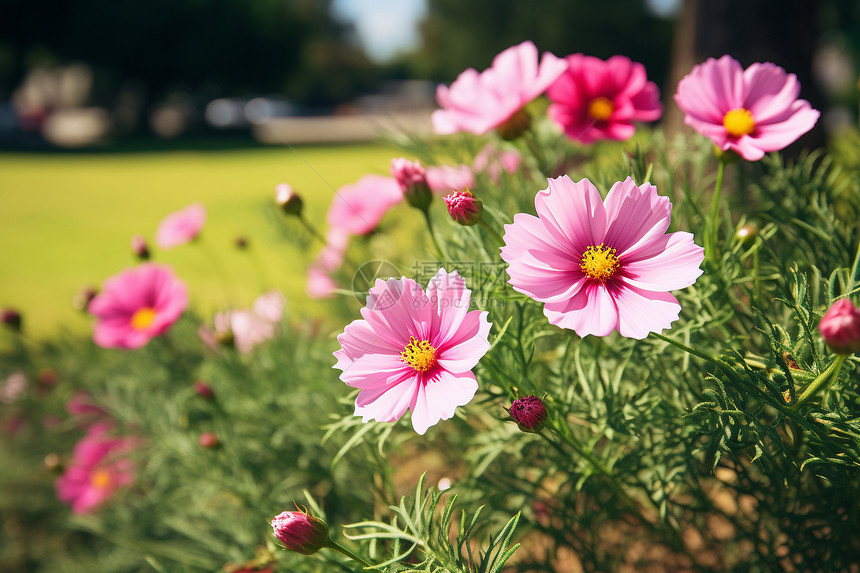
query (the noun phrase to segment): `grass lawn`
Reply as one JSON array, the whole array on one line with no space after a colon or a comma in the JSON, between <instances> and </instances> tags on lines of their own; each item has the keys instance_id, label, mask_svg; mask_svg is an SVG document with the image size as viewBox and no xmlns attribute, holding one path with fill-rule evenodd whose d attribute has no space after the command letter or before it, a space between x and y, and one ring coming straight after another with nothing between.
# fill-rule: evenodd
<instances>
[{"instance_id":1,"label":"grass lawn","mask_svg":"<svg viewBox=\"0 0 860 573\"><path fill-rule=\"evenodd\" d=\"M282 236L271 218L274 185L287 181L304 196L306 216L325 232L325 213L335 189L368 173L386 173L394 150L376 145L301 148L296 151L287 148L197 152L181 151L122 154L0 154L0 306L21 309L28 334L41 338L65 327L79 332L88 329L91 321L72 308L71 301L84 285L100 286L105 278L136 262L129 248L132 235L143 234L151 244L159 222L168 213L198 200L206 205L209 217L198 244L154 253L154 260L173 264L178 274L188 283L193 308L206 313L231 306L248 306L264 287L277 286L287 295L292 313L322 312L325 302L309 301L305 294L306 263L321 249L316 243L306 253ZM238 235L248 237L253 250L241 254L232 244Z\"/></svg>"}]
</instances>

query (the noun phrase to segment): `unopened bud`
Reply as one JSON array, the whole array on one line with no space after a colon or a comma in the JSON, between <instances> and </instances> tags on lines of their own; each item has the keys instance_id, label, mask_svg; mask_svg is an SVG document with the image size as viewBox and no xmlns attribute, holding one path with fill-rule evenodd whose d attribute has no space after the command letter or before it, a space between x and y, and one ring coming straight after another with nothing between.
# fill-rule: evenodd
<instances>
[{"instance_id":1,"label":"unopened bud","mask_svg":"<svg viewBox=\"0 0 860 573\"><path fill-rule=\"evenodd\" d=\"M391 164L390 171L391 175L395 178L404 194L404 197L410 205L423 211L428 209L433 197L426 179L426 171L419 161L412 161L405 158L393 158Z\"/></svg>"},{"instance_id":2,"label":"unopened bud","mask_svg":"<svg viewBox=\"0 0 860 573\"><path fill-rule=\"evenodd\" d=\"M743 244L745 244L753 240L758 234L758 230L755 224L746 224L736 231L735 238Z\"/></svg>"},{"instance_id":3,"label":"unopened bud","mask_svg":"<svg viewBox=\"0 0 860 573\"><path fill-rule=\"evenodd\" d=\"M98 295L98 290L94 287L88 285L82 288L80 292L73 297L72 301L72 305L75 309L83 312L87 312L89 303Z\"/></svg>"},{"instance_id":4,"label":"unopened bud","mask_svg":"<svg viewBox=\"0 0 860 573\"><path fill-rule=\"evenodd\" d=\"M533 395L514 400L509 411L511 416L517 424L520 430L524 432L536 433L541 431L545 424L548 416L547 410L542 400Z\"/></svg>"},{"instance_id":5,"label":"unopened bud","mask_svg":"<svg viewBox=\"0 0 860 573\"><path fill-rule=\"evenodd\" d=\"M288 549L307 555L315 553L320 549L328 545L330 541L327 526L324 521L300 511L284 511L275 517L271 523L274 534Z\"/></svg>"},{"instance_id":6,"label":"unopened bud","mask_svg":"<svg viewBox=\"0 0 860 573\"><path fill-rule=\"evenodd\" d=\"M200 435L199 440L199 445L204 448L211 449L216 447L220 444L219 440L217 436L214 432L205 432Z\"/></svg>"},{"instance_id":7,"label":"unopened bud","mask_svg":"<svg viewBox=\"0 0 860 573\"><path fill-rule=\"evenodd\" d=\"M13 330L20 331L22 327L22 315L16 309L10 308L4 308L0 313L0 322L6 325Z\"/></svg>"},{"instance_id":8,"label":"unopened bud","mask_svg":"<svg viewBox=\"0 0 860 573\"><path fill-rule=\"evenodd\" d=\"M281 183L275 187L275 202L286 214L300 216L303 208L303 202L301 198L288 183Z\"/></svg>"},{"instance_id":9,"label":"unopened bud","mask_svg":"<svg viewBox=\"0 0 860 573\"><path fill-rule=\"evenodd\" d=\"M819 330L825 341L834 353L847 355L860 352L860 309L856 308L848 298L843 298L834 303L820 321Z\"/></svg>"},{"instance_id":10,"label":"unopened bud","mask_svg":"<svg viewBox=\"0 0 860 573\"><path fill-rule=\"evenodd\" d=\"M249 243L246 237L243 236L239 236L234 239L234 244L236 248L240 250L244 250L248 248Z\"/></svg>"},{"instance_id":11,"label":"unopened bud","mask_svg":"<svg viewBox=\"0 0 860 573\"><path fill-rule=\"evenodd\" d=\"M131 249L135 256L141 261L149 260L150 254L147 242L142 235L134 235L131 239Z\"/></svg>"},{"instance_id":12,"label":"unopened bud","mask_svg":"<svg viewBox=\"0 0 860 573\"><path fill-rule=\"evenodd\" d=\"M200 380L196 380L193 385L196 392L199 396L207 400L214 400L214 393L210 386Z\"/></svg>"},{"instance_id":13,"label":"unopened bud","mask_svg":"<svg viewBox=\"0 0 860 573\"><path fill-rule=\"evenodd\" d=\"M474 196L468 189L460 191L455 191L444 198L449 213L452 218L461 225L468 226L474 225L480 221L483 210L482 201Z\"/></svg>"}]
</instances>

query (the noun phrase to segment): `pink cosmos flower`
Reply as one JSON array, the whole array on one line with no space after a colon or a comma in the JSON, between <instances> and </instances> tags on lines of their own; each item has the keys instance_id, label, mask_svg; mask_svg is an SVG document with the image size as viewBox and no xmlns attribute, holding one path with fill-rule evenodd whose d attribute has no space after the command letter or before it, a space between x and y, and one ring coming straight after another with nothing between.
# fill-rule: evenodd
<instances>
[{"instance_id":1,"label":"pink cosmos flower","mask_svg":"<svg viewBox=\"0 0 860 573\"><path fill-rule=\"evenodd\" d=\"M426 173L427 184L434 193L444 196L449 194L451 191L474 187L474 176L472 171L467 165L449 166L431 166L427 168Z\"/></svg>"},{"instance_id":2,"label":"pink cosmos flower","mask_svg":"<svg viewBox=\"0 0 860 573\"><path fill-rule=\"evenodd\" d=\"M486 172L489 177L494 183L498 183L503 172L514 173L519 169L522 158L520 153L515 150L502 150L496 149L490 142L476 155L471 168L476 172Z\"/></svg>"},{"instance_id":3,"label":"pink cosmos flower","mask_svg":"<svg viewBox=\"0 0 860 573\"><path fill-rule=\"evenodd\" d=\"M156 244L163 249L170 249L188 243L197 237L205 224L207 214L204 206L200 203L195 203L185 208L167 215L160 224L157 230L155 238Z\"/></svg>"},{"instance_id":4,"label":"pink cosmos flower","mask_svg":"<svg viewBox=\"0 0 860 573\"><path fill-rule=\"evenodd\" d=\"M655 187L647 183L637 187L631 178L613 185L605 201L587 178L575 183L566 176L548 180L548 188L539 192L534 200L538 217L522 213L515 215L513 223L506 226L501 256L508 264L509 281L515 290L545 304L544 313L552 324L575 331L579 336L605 336L617 329L622 336L640 339L668 327L678 316L681 307L669 291L691 286L702 272L699 267L704 258L703 249L693 243L693 236L687 232L666 233L670 222L671 204L668 198L658 196Z\"/></svg>"},{"instance_id":5,"label":"pink cosmos flower","mask_svg":"<svg viewBox=\"0 0 860 573\"><path fill-rule=\"evenodd\" d=\"M421 435L440 420L452 418L456 408L469 403L477 389L477 381L471 370L489 349L488 335L491 325L487 320L487 312L469 310L471 292L456 271L449 273L441 268L430 281L426 293L416 281L407 278L378 280L370 290L366 305L361 311L363 319L354 320L337 339L342 348L333 354L339 360L334 367L343 371L339 378L347 384L360 389L356 402L355 415L361 416L365 422L371 419L387 422L398 420L408 408L412 413L412 426Z\"/></svg>"},{"instance_id":6,"label":"pink cosmos flower","mask_svg":"<svg viewBox=\"0 0 860 573\"><path fill-rule=\"evenodd\" d=\"M153 263L143 263L137 267L128 269L106 281L100 294L93 299L88 306L88 311L97 318L94 328L94 341L103 348L141 348L152 338L164 334L180 316L188 304L188 295L186 285L177 278L170 266Z\"/></svg>"},{"instance_id":7,"label":"pink cosmos flower","mask_svg":"<svg viewBox=\"0 0 860 573\"><path fill-rule=\"evenodd\" d=\"M771 63L755 63L744 70L739 63L727 54L716 60L711 58L702 64L693 67L692 71L680 81L674 99L685 115L685 123L710 139L721 150L733 150L747 160L754 161L761 159L765 152L782 150L812 128L821 114L806 101L797 99L800 89L796 76Z\"/></svg>"},{"instance_id":8,"label":"pink cosmos flower","mask_svg":"<svg viewBox=\"0 0 860 573\"><path fill-rule=\"evenodd\" d=\"M236 348L241 352L245 353L249 352L257 345L274 337L283 314L285 303L283 295L278 290L272 290L259 296L255 301L251 310L239 309L217 313L214 317L215 333L215 340L231 339Z\"/></svg>"},{"instance_id":9,"label":"pink cosmos flower","mask_svg":"<svg viewBox=\"0 0 860 573\"><path fill-rule=\"evenodd\" d=\"M564 70L566 66L564 60L546 52L538 66L538 50L532 42L527 41L503 51L495 57L491 67L480 73L470 68L461 73L450 87L442 86L437 87L437 101L442 109L432 112L432 122L434 131L439 134L450 134L465 131L480 135L505 123L526 105L543 93Z\"/></svg>"},{"instance_id":10,"label":"pink cosmos flower","mask_svg":"<svg viewBox=\"0 0 860 573\"><path fill-rule=\"evenodd\" d=\"M133 443L129 438L108 438L107 433L111 427L111 423L101 423L91 426L87 433L74 447L73 462L55 482L56 492L60 500L71 505L72 511L79 514L91 511L113 495L118 489L131 483L135 477L131 461L123 456L131 447Z\"/></svg>"},{"instance_id":11,"label":"pink cosmos flower","mask_svg":"<svg viewBox=\"0 0 860 573\"><path fill-rule=\"evenodd\" d=\"M425 175L426 177L426 171L422 164L418 161L412 161L402 157L392 159L390 167L390 173L397 181L401 188L404 192L417 185L421 185L426 184Z\"/></svg>"},{"instance_id":12,"label":"pink cosmos flower","mask_svg":"<svg viewBox=\"0 0 860 573\"><path fill-rule=\"evenodd\" d=\"M386 212L403 199L403 193L397 181L391 177L370 174L362 177L354 184L343 186L337 191L327 214L327 221L330 227L344 230L353 235L363 235L372 231L379 223Z\"/></svg>"},{"instance_id":13,"label":"pink cosmos flower","mask_svg":"<svg viewBox=\"0 0 860 573\"><path fill-rule=\"evenodd\" d=\"M600 139L626 140L632 137L635 131L633 122L658 120L663 113L656 84L647 80L644 66L620 55L614 56L605 61L598 58L581 54L574 54L566 57L567 69L547 91L548 98L553 102L548 109L548 116L561 127L569 138L588 144Z\"/></svg>"}]
</instances>

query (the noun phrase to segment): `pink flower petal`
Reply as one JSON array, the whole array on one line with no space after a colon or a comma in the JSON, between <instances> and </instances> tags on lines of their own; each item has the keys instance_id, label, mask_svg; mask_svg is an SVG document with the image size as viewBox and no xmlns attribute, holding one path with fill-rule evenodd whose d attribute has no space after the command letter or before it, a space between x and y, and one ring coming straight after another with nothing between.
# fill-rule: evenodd
<instances>
[{"instance_id":1,"label":"pink flower petal","mask_svg":"<svg viewBox=\"0 0 860 573\"><path fill-rule=\"evenodd\" d=\"M457 407L462 406L470 402L476 393L478 385L474 375L470 372L455 374L443 370L435 379L431 380L420 386L414 403L411 407L412 413L411 419L414 430L420 435L424 435L429 427L443 420L450 419L454 414Z\"/></svg>"}]
</instances>

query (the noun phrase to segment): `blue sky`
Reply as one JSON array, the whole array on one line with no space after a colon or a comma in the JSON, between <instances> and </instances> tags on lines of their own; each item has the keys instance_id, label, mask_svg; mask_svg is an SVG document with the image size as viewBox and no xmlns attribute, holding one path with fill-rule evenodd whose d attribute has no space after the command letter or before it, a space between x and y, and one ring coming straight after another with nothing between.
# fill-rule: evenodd
<instances>
[{"instance_id":1,"label":"blue sky","mask_svg":"<svg viewBox=\"0 0 860 573\"><path fill-rule=\"evenodd\" d=\"M354 23L360 40L370 57L378 61L384 61L394 55L399 51L417 46L419 40L417 24L427 11L427 0L333 0L333 10L336 16L345 21Z\"/></svg>"}]
</instances>

